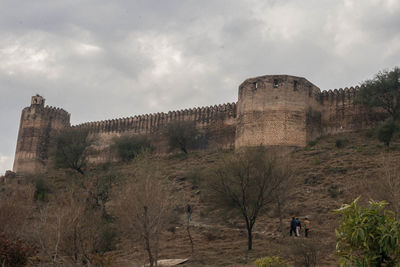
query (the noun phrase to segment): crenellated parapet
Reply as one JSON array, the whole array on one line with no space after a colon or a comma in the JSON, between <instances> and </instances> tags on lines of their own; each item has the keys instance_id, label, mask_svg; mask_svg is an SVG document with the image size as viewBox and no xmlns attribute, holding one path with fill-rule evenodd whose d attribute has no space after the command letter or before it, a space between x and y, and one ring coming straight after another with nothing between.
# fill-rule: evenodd
<instances>
[{"instance_id":1,"label":"crenellated parapet","mask_svg":"<svg viewBox=\"0 0 400 267\"><path fill-rule=\"evenodd\" d=\"M330 90L326 91L322 91L320 94L320 101L323 106L338 105L352 105L355 99L356 95L360 88L359 86L355 86L357 87L343 88Z\"/></svg>"},{"instance_id":2,"label":"crenellated parapet","mask_svg":"<svg viewBox=\"0 0 400 267\"><path fill-rule=\"evenodd\" d=\"M166 127L169 123L179 121L193 121L198 131L194 149L198 149L257 146L261 145L270 146L305 146L310 141L322 135L338 133L348 131L355 131L368 128L385 118L385 113L378 109L370 109L354 103L360 88L357 86L323 91L305 78L287 75L266 75L247 79L238 87L238 102L224 104L148 114L99 121L87 122L72 126L70 124L70 114L63 109L44 105L45 99L39 95L33 96L29 107L24 108L22 112L14 164L14 171L22 173L39 173L45 171L51 159L49 151L53 148L57 139L57 134L66 129L87 129L90 133L90 138L94 139L89 160L94 163L105 162L111 162L117 159L112 145L115 139L121 136L144 135L148 138L157 153L164 153L168 151L168 141L164 133Z\"/></svg>"},{"instance_id":3,"label":"crenellated parapet","mask_svg":"<svg viewBox=\"0 0 400 267\"><path fill-rule=\"evenodd\" d=\"M187 109L165 112L132 116L123 118L99 121L88 122L72 126L73 128L82 129L87 129L91 132L98 133L98 132L109 133L121 133L127 131L140 134L147 134L152 133L165 126L170 122L175 121L194 121L198 127L204 127L219 120L223 120L232 118L236 118L236 103L228 103L225 104Z\"/></svg>"}]
</instances>

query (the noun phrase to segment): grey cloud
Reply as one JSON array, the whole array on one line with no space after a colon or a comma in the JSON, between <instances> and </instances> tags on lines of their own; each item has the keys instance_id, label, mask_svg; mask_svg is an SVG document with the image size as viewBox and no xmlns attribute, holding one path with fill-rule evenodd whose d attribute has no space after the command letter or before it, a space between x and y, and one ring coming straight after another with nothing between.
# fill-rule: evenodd
<instances>
[{"instance_id":1,"label":"grey cloud","mask_svg":"<svg viewBox=\"0 0 400 267\"><path fill-rule=\"evenodd\" d=\"M362 1L299 0L278 1L244 0L240 1L222 0L213 1L181 0L92 1L88 0L56 1L17 1L5 0L0 3L0 102L0 156L13 157L21 108L29 104L30 96L36 93L43 93L49 105L62 107L71 113L73 123L105 119L237 101L237 87L245 78L274 73L284 73L303 76L324 89L354 85L370 77L379 70L400 64L400 51L395 47L400 46L398 9L400 5L388 7L389 1ZM369 41L362 42L361 37Z\"/></svg>"}]
</instances>

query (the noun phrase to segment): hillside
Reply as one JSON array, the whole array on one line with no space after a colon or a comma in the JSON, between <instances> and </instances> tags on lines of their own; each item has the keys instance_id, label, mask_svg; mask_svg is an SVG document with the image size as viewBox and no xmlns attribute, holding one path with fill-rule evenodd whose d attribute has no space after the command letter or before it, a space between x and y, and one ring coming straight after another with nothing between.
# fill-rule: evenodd
<instances>
[{"instance_id":1,"label":"hillside","mask_svg":"<svg viewBox=\"0 0 400 267\"><path fill-rule=\"evenodd\" d=\"M278 232L279 220L273 209L259 218L255 226L255 230L253 251L247 252L247 234L241 219L222 216L216 211L207 206L200 184L209 169L225 154L235 153L231 150L204 151L192 152L187 155L177 154L153 156L153 164L162 166L163 175L174 184L173 194L179 199L180 207L176 207L181 218L176 227L162 234L159 259L174 258L190 258L186 266L251 266L255 259L269 255L279 255L293 263L300 253L298 248L304 238L289 237L289 223L292 215L303 219L307 216L311 222L310 239L312 243L307 246L316 246L318 252L319 266L337 266L337 260L334 255L335 243L334 231L339 219L332 211L360 195L364 196L363 201L374 195L370 185L382 172L382 166L390 153L390 162L400 162L400 143L396 141L389 152L374 138L366 136L366 132L360 132L324 137L302 149L294 149L288 154L295 177L294 194L285 212L285 222L284 237ZM115 266L130 266L134 263L140 264L144 262L146 257L141 246L130 247L129 239L121 237L115 249L107 254L114 259ZM119 163L115 164L91 166L91 176L101 176L106 172L128 180L135 170L135 163ZM70 182L68 176L59 171L53 171L43 177L52 189L52 194L63 190ZM184 221L184 206L188 202L194 207L191 225L191 232L194 244L194 254L191 256L191 248ZM118 196L121 184L116 181L108 209L112 209L113 199ZM11 186L19 186L11 181L2 185L2 195ZM30 178L19 177L20 183L26 183Z\"/></svg>"}]
</instances>

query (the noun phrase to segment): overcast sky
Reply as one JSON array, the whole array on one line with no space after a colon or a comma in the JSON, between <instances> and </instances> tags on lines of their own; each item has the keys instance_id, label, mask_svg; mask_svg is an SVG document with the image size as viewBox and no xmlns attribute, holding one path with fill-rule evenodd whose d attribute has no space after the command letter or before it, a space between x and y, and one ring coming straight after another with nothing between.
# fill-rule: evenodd
<instances>
[{"instance_id":1,"label":"overcast sky","mask_svg":"<svg viewBox=\"0 0 400 267\"><path fill-rule=\"evenodd\" d=\"M305 77L323 90L358 85L361 81L371 78L380 70L400 66L400 0L195 0L129 0L123 1L91 0L0 0L0 175L7 169L12 169L21 110L30 104L30 97L38 92L46 98L46 104L63 108L71 113L72 124L136 115L237 101L237 87L246 78L269 74L287 74Z\"/></svg>"}]
</instances>

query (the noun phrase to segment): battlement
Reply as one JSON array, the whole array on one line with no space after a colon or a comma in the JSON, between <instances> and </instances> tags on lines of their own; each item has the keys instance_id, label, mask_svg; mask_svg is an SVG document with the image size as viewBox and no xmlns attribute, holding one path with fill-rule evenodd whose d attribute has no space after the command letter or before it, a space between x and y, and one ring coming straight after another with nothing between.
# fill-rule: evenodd
<instances>
[{"instance_id":1,"label":"battlement","mask_svg":"<svg viewBox=\"0 0 400 267\"><path fill-rule=\"evenodd\" d=\"M197 124L201 125L205 125L212 122L212 121L236 117L236 103L228 103L225 104L188 109L157 113L132 116L131 117L107 120L100 121L88 122L72 126L72 128L81 129L87 129L91 132L117 132L132 131L136 133L149 133L153 132L172 121L177 121L188 120L193 121Z\"/></svg>"},{"instance_id":2,"label":"battlement","mask_svg":"<svg viewBox=\"0 0 400 267\"><path fill-rule=\"evenodd\" d=\"M354 86L356 87L352 87L348 88L348 87L330 90L320 92L320 100L322 105L330 105L333 103L338 103L342 102L343 103L352 104L354 100L356 95L360 88L359 86Z\"/></svg>"},{"instance_id":3,"label":"battlement","mask_svg":"<svg viewBox=\"0 0 400 267\"><path fill-rule=\"evenodd\" d=\"M238 86L238 102L224 104L133 116L99 121L87 122L71 126L69 113L63 109L44 105L45 99L39 95L33 96L29 107L23 109L21 119L14 165L14 172L36 173L45 171L49 161L49 152L55 145L55 140L59 133L67 129L87 129L90 133L90 137L96 141L92 146L93 153L89 160L96 163L113 161L117 159L111 148L115 137L123 135L145 135L153 145L156 153L164 153L168 151L168 141L163 133L169 123L177 121L193 121L198 131L196 138L196 149L207 149L213 147L225 148L234 146L236 148L261 145L268 146L304 146L310 141L322 135L331 134L347 131L355 131L370 127L383 118L385 114L379 110L369 111L364 107L353 104L360 87L349 87L324 91L303 77L284 75L266 75L247 79Z\"/></svg>"}]
</instances>

